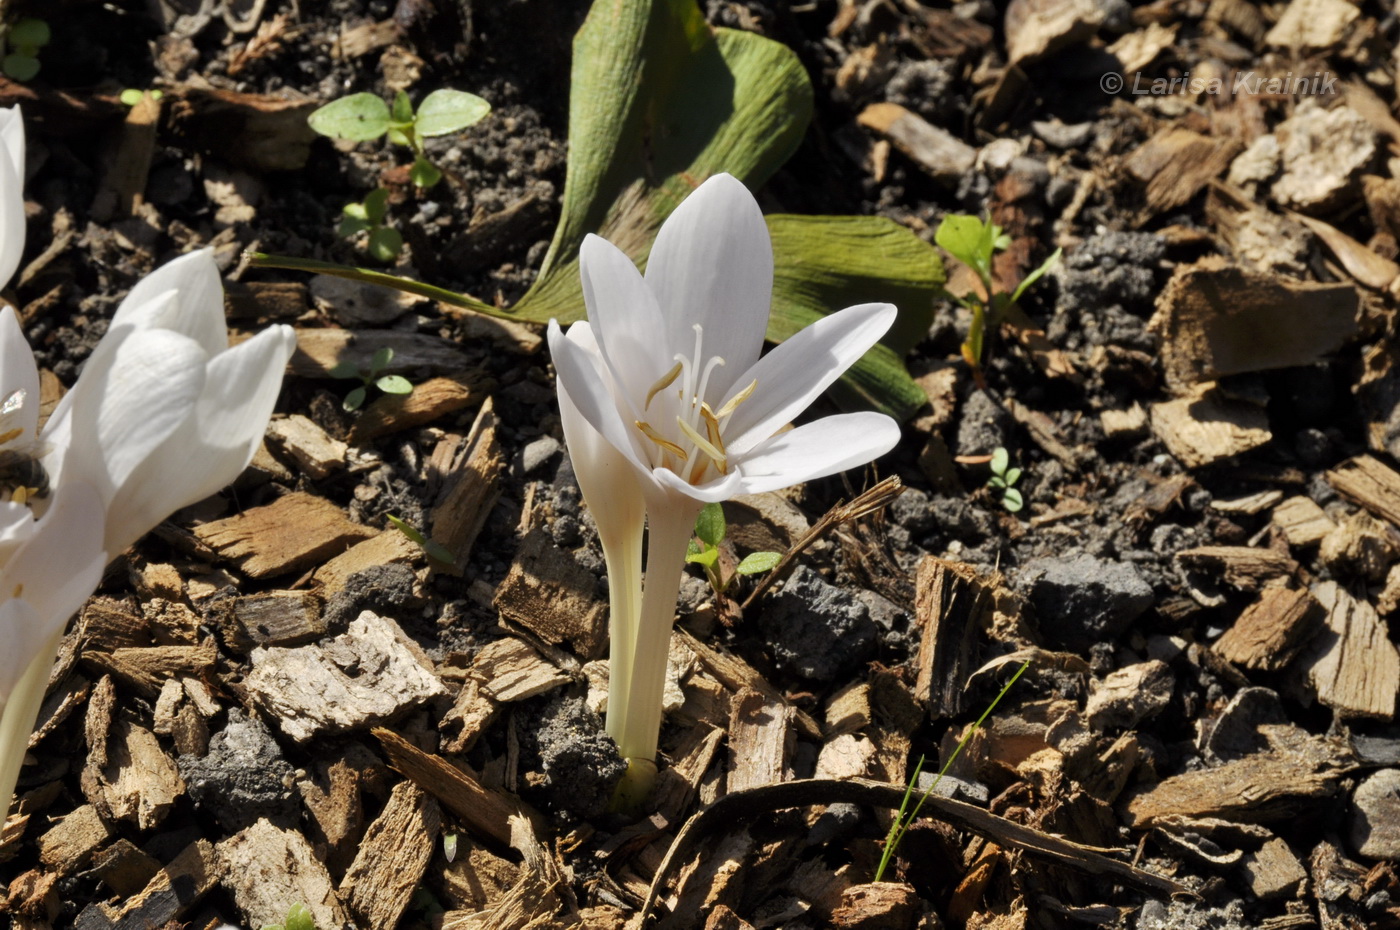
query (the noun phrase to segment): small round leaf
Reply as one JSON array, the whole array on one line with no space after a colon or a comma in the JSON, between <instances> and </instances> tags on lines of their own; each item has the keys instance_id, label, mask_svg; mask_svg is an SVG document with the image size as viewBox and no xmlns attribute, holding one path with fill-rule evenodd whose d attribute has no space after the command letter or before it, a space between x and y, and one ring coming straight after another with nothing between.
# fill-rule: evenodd
<instances>
[{"instance_id":1,"label":"small round leaf","mask_svg":"<svg viewBox=\"0 0 1400 930\"><path fill-rule=\"evenodd\" d=\"M1020 511L1024 505L1023 499L1020 491L1015 489L1007 489L1002 496L1002 505L1008 512L1015 513Z\"/></svg>"},{"instance_id":2,"label":"small round leaf","mask_svg":"<svg viewBox=\"0 0 1400 930\"><path fill-rule=\"evenodd\" d=\"M415 161L410 171L410 180L417 186L423 188L430 188L437 184L442 178L442 171L420 155Z\"/></svg>"},{"instance_id":3,"label":"small round leaf","mask_svg":"<svg viewBox=\"0 0 1400 930\"><path fill-rule=\"evenodd\" d=\"M395 96L391 111L391 117L394 123L407 124L414 120L413 107L410 99L405 91L399 90Z\"/></svg>"},{"instance_id":4,"label":"small round leaf","mask_svg":"<svg viewBox=\"0 0 1400 930\"><path fill-rule=\"evenodd\" d=\"M367 220L374 225L379 225L386 214L389 196L389 190L382 188L378 188L367 194L362 206Z\"/></svg>"},{"instance_id":5,"label":"small round leaf","mask_svg":"<svg viewBox=\"0 0 1400 930\"><path fill-rule=\"evenodd\" d=\"M420 104L414 121L417 134L424 137L444 135L461 130L479 121L489 114L491 107L487 101L473 94L449 89L440 89L429 94Z\"/></svg>"},{"instance_id":6,"label":"small round leaf","mask_svg":"<svg viewBox=\"0 0 1400 930\"><path fill-rule=\"evenodd\" d=\"M141 101L144 95L142 90L134 88L127 88L122 91L119 98L122 104L129 106L134 106Z\"/></svg>"},{"instance_id":7,"label":"small round leaf","mask_svg":"<svg viewBox=\"0 0 1400 930\"><path fill-rule=\"evenodd\" d=\"M329 137L358 141L374 139L384 135L389 128L390 116L388 105L376 95L371 93L360 93L334 101L318 109L308 117L308 124L315 132Z\"/></svg>"},{"instance_id":8,"label":"small round leaf","mask_svg":"<svg viewBox=\"0 0 1400 930\"><path fill-rule=\"evenodd\" d=\"M358 367L354 362L346 360L338 362L328 371L328 375L333 378L340 379L357 378L361 377Z\"/></svg>"},{"instance_id":9,"label":"small round leaf","mask_svg":"<svg viewBox=\"0 0 1400 930\"><path fill-rule=\"evenodd\" d=\"M0 69L8 76L17 81L26 82L32 79L39 73L40 63L36 58L15 52L7 55L0 64Z\"/></svg>"},{"instance_id":10,"label":"small round leaf","mask_svg":"<svg viewBox=\"0 0 1400 930\"><path fill-rule=\"evenodd\" d=\"M394 350L389 346L383 346L374 353L371 360L371 372L376 373L386 368L392 360L394 356Z\"/></svg>"},{"instance_id":11,"label":"small round leaf","mask_svg":"<svg viewBox=\"0 0 1400 930\"><path fill-rule=\"evenodd\" d=\"M381 262L390 263L397 259L402 250L403 244L402 235L395 229L391 227L378 227L371 232L368 247L371 256Z\"/></svg>"},{"instance_id":12,"label":"small round leaf","mask_svg":"<svg viewBox=\"0 0 1400 930\"><path fill-rule=\"evenodd\" d=\"M717 503L707 503L701 511L696 521L694 534L710 546L718 546L724 537L726 530L726 523L721 505Z\"/></svg>"},{"instance_id":13,"label":"small round leaf","mask_svg":"<svg viewBox=\"0 0 1400 930\"><path fill-rule=\"evenodd\" d=\"M993 451L990 466L993 473L1000 475L1005 472L1009 464L1009 452L1003 447L998 447Z\"/></svg>"},{"instance_id":14,"label":"small round leaf","mask_svg":"<svg viewBox=\"0 0 1400 930\"><path fill-rule=\"evenodd\" d=\"M342 404L343 409L348 412L356 410L363 404L367 393L365 388L362 386L354 389L348 393Z\"/></svg>"},{"instance_id":15,"label":"small round leaf","mask_svg":"<svg viewBox=\"0 0 1400 930\"><path fill-rule=\"evenodd\" d=\"M769 551L753 552L747 556L737 565L735 570L738 574L745 575L757 574L769 571L776 567L781 561L783 557L781 553Z\"/></svg>"},{"instance_id":16,"label":"small round leaf","mask_svg":"<svg viewBox=\"0 0 1400 930\"><path fill-rule=\"evenodd\" d=\"M17 21L9 31L9 40L13 46L36 48L47 45L51 39L51 31L49 25L44 20L35 18L24 18Z\"/></svg>"},{"instance_id":17,"label":"small round leaf","mask_svg":"<svg viewBox=\"0 0 1400 930\"><path fill-rule=\"evenodd\" d=\"M305 905L298 903L290 906L284 925L285 930L316 930L313 916Z\"/></svg>"},{"instance_id":18,"label":"small round leaf","mask_svg":"<svg viewBox=\"0 0 1400 930\"><path fill-rule=\"evenodd\" d=\"M400 375L387 375L376 380L375 384L382 391L389 394L404 395L411 393L413 389L412 383Z\"/></svg>"},{"instance_id":19,"label":"small round leaf","mask_svg":"<svg viewBox=\"0 0 1400 930\"><path fill-rule=\"evenodd\" d=\"M1005 482L1008 487L1014 485L1019 479L1023 472L1019 467L1012 467L1007 470L1003 476Z\"/></svg>"}]
</instances>

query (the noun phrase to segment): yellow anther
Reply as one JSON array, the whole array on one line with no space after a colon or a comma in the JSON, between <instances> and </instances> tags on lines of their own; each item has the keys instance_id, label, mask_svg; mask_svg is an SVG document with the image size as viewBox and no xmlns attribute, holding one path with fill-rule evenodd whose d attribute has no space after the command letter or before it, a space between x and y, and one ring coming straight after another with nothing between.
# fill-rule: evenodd
<instances>
[{"instance_id":1,"label":"yellow anther","mask_svg":"<svg viewBox=\"0 0 1400 930\"><path fill-rule=\"evenodd\" d=\"M733 413L736 408L746 400L747 400L756 388L757 380L755 379L738 394L725 403L716 414L717 419L723 419Z\"/></svg>"},{"instance_id":2,"label":"yellow anther","mask_svg":"<svg viewBox=\"0 0 1400 930\"><path fill-rule=\"evenodd\" d=\"M700 412L706 426L706 430L710 443L720 451L721 455L727 457L722 438L718 418L707 403L702 402Z\"/></svg>"},{"instance_id":3,"label":"yellow anther","mask_svg":"<svg viewBox=\"0 0 1400 930\"><path fill-rule=\"evenodd\" d=\"M678 361L675 366L651 387L647 395L644 407L644 411L649 408L649 405L657 394L671 385L676 380L683 370L683 363Z\"/></svg>"},{"instance_id":4,"label":"yellow anther","mask_svg":"<svg viewBox=\"0 0 1400 930\"><path fill-rule=\"evenodd\" d=\"M713 461L717 467L723 467L725 459L725 454L717 448L682 418L678 416L676 420L678 426L688 439L692 441L696 447Z\"/></svg>"},{"instance_id":5,"label":"yellow anther","mask_svg":"<svg viewBox=\"0 0 1400 930\"><path fill-rule=\"evenodd\" d=\"M15 488L12 492L12 502L23 505L26 504L30 495L30 490L23 486Z\"/></svg>"},{"instance_id":6,"label":"yellow anther","mask_svg":"<svg viewBox=\"0 0 1400 930\"><path fill-rule=\"evenodd\" d=\"M645 436L664 450L673 454L683 461L687 458L686 452L678 445L662 437L648 424L642 421L635 421L635 425L640 429Z\"/></svg>"}]
</instances>

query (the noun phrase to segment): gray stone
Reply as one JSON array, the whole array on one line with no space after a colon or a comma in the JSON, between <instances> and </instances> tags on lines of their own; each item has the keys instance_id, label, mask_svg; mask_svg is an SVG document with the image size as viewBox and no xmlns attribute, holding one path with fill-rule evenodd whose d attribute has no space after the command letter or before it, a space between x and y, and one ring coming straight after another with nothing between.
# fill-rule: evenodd
<instances>
[{"instance_id":1,"label":"gray stone","mask_svg":"<svg viewBox=\"0 0 1400 930\"><path fill-rule=\"evenodd\" d=\"M1067 558L1044 558L1032 560L1020 572L1016 585L1034 607L1042 631L1048 639L1075 650L1082 651L1097 643L1111 642L1153 603L1153 591L1133 564L1101 560L1083 552Z\"/></svg>"},{"instance_id":2,"label":"gray stone","mask_svg":"<svg viewBox=\"0 0 1400 930\"><path fill-rule=\"evenodd\" d=\"M760 627L778 666L809 680L834 681L856 669L874 655L877 629L866 605L854 596L828 583L815 571L806 566L799 566L785 583L782 591L760 618Z\"/></svg>"},{"instance_id":3,"label":"gray stone","mask_svg":"<svg viewBox=\"0 0 1400 930\"><path fill-rule=\"evenodd\" d=\"M249 717L236 707L229 709L227 726L210 739L208 752L203 756L181 755L176 763L191 796L197 804L209 810L230 833L241 830L262 818L289 825L295 821L298 807L292 796L293 771L269 729L256 717Z\"/></svg>"},{"instance_id":4,"label":"gray stone","mask_svg":"<svg viewBox=\"0 0 1400 930\"><path fill-rule=\"evenodd\" d=\"M996 448L1007 446L1013 423L1010 413L986 392L981 390L971 392L964 403L956 437L957 455L980 455L991 454Z\"/></svg>"},{"instance_id":5,"label":"gray stone","mask_svg":"<svg viewBox=\"0 0 1400 930\"><path fill-rule=\"evenodd\" d=\"M532 475L550 461L562 448L560 442L552 436L544 435L528 443L520 453L520 474L526 476Z\"/></svg>"},{"instance_id":6,"label":"gray stone","mask_svg":"<svg viewBox=\"0 0 1400 930\"><path fill-rule=\"evenodd\" d=\"M1352 844L1360 856L1376 859L1400 859L1400 769L1381 769L1364 780L1356 789L1352 798L1353 807L1350 817L1350 836Z\"/></svg>"},{"instance_id":7,"label":"gray stone","mask_svg":"<svg viewBox=\"0 0 1400 930\"><path fill-rule=\"evenodd\" d=\"M547 703L523 730L524 740L528 749L538 756L540 783L547 804L556 811L580 818L597 817L606 811L617 783L626 768L615 743L604 731L601 718L589 709L581 698L562 696Z\"/></svg>"}]
</instances>

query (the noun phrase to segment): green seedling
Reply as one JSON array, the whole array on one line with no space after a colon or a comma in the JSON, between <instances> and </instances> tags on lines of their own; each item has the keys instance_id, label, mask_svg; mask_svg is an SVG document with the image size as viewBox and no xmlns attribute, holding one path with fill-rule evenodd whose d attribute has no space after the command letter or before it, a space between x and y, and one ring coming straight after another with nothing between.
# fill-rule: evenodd
<instances>
[{"instance_id":1,"label":"green seedling","mask_svg":"<svg viewBox=\"0 0 1400 930\"><path fill-rule=\"evenodd\" d=\"M992 264L995 252L1010 248L1011 240L1000 227L990 221L967 215L949 215L944 218L935 234L935 242L953 257L974 271L981 282L986 299L974 292L958 298L943 288L942 295L969 310L972 316L967 336L961 347L962 355L981 382L981 367L986 331L999 325L1008 310L1017 303L1026 290L1038 280L1060 260L1062 250L1058 249L1039 267L1030 273L1010 294L995 289Z\"/></svg>"},{"instance_id":2,"label":"green seedling","mask_svg":"<svg viewBox=\"0 0 1400 930\"><path fill-rule=\"evenodd\" d=\"M978 719L964 735L932 783L919 797L912 810L908 808L926 757L921 756L910 777L897 815L887 836L882 855L874 876L874 882L880 882L909 826L916 820L923 805L970 740L980 728L998 704L1029 666L1031 661L1027 660L1010 679Z\"/></svg>"},{"instance_id":3,"label":"green seedling","mask_svg":"<svg viewBox=\"0 0 1400 930\"><path fill-rule=\"evenodd\" d=\"M120 102L129 107L134 107L142 100L144 96L148 95L154 100L158 100L162 99L164 95L163 91L156 89L145 90L137 88L128 88L123 90L119 96Z\"/></svg>"},{"instance_id":4,"label":"green seedling","mask_svg":"<svg viewBox=\"0 0 1400 930\"><path fill-rule=\"evenodd\" d=\"M723 595L736 576L760 574L774 569L782 560L782 553L765 551L751 553L741 560L730 575L724 578L719 561L719 547L728 529L721 505L717 503L707 503L696 520L695 537L690 541L685 561L701 564L716 595Z\"/></svg>"},{"instance_id":5,"label":"green seedling","mask_svg":"<svg viewBox=\"0 0 1400 930\"><path fill-rule=\"evenodd\" d=\"M330 377L340 379L356 379L362 382L361 386L349 391L342 404L343 409L348 412L356 410L363 406L372 385L384 393L402 395L410 394L414 386L403 376L383 374L392 360L394 354L391 347L383 347L376 351L372 358L368 369L361 368L351 361L342 361L329 370Z\"/></svg>"},{"instance_id":6,"label":"green seedling","mask_svg":"<svg viewBox=\"0 0 1400 930\"><path fill-rule=\"evenodd\" d=\"M388 205L389 191L382 187L369 193L363 202L347 204L343 209L343 215L338 228L338 236L349 239L363 232L368 232L368 251L373 258L384 263L391 263L397 259L403 248L403 239L400 233L392 227L384 225Z\"/></svg>"},{"instance_id":7,"label":"green seedling","mask_svg":"<svg viewBox=\"0 0 1400 930\"><path fill-rule=\"evenodd\" d=\"M446 565L453 565L455 561L451 552L441 544L428 537L422 532L405 521L395 516L386 514L386 518L391 524L422 549L432 559ZM449 834L444 839L444 851L450 863L456 851L456 834Z\"/></svg>"},{"instance_id":8,"label":"green seedling","mask_svg":"<svg viewBox=\"0 0 1400 930\"><path fill-rule=\"evenodd\" d=\"M472 94L456 90L440 89L429 94L415 111L407 94L400 90L391 106L373 93L360 93L336 100L318 109L308 117L309 126L318 133L329 137L355 141L368 141L387 135L391 142L408 147L416 157L409 175L414 184L423 188L433 187L441 178L443 172L426 157L422 142L424 138L445 135L460 131L483 119L491 110L488 102Z\"/></svg>"},{"instance_id":9,"label":"green seedling","mask_svg":"<svg viewBox=\"0 0 1400 930\"><path fill-rule=\"evenodd\" d=\"M8 50L0 62L0 68L6 76L21 82L30 81L37 75L41 67L38 57L40 49L51 41L51 31L47 22L41 19L29 17L20 19L11 26L5 38Z\"/></svg>"},{"instance_id":10,"label":"green seedling","mask_svg":"<svg viewBox=\"0 0 1400 930\"><path fill-rule=\"evenodd\" d=\"M295 903L289 909L283 923L265 926L262 930L317 930L311 913L307 907L299 903Z\"/></svg>"},{"instance_id":11,"label":"green seedling","mask_svg":"<svg viewBox=\"0 0 1400 930\"><path fill-rule=\"evenodd\" d=\"M1022 468L1010 466L1009 452L1003 447L999 447L993 451L990 463L992 475L987 484L994 492L999 492L1001 506L1010 513L1020 512L1024 505L1022 494L1014 486L1022 474Z\"/></svg>"}]
</instances>

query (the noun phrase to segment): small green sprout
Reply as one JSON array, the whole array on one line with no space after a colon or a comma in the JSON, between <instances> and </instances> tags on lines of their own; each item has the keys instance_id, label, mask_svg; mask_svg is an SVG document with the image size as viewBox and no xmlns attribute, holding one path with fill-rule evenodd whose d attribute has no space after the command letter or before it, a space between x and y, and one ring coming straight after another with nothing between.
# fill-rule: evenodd
<instances>
[{"instance_id":1,"label":"small green sprout","mask_svg":"<svg viewBox=\"0 0 1400 930\"><path fill-rule=\"evenodd\" d=\"M372 358L368 369L362 369L352 361L342 361L329 370L330 377L340 379L359 379L363 384L349 392L342 403L343 409L348 412L359 409L364 403L371 385L388 394L405 395L411 393L414 386L403 376L383 374L394 356L392 348L386 346L377 350Z\"/></svg>"},{"instance_id":2,"label":"small green sprout","mask_svg":"<svg viewBox=\"0 0 1400 930\"><path fill-rule=\"evenodd\" d=\"M277 924L265 926L262 930L317 930L310 910L304 905L298 902L290 907L284 920L281 924Z\"/></svg>"},{"instance_id":3,"label":"small green sprout","mask_svg":"<svg viewBox=\"0 0 1400 930\"><path fill-rule=\"evenodd\" d=\"M51 31L47 22L39 18L28 17L17 20L10 28L5 38L9 49L0 62L0 68L6 76L21 82L31 81L38 73L41 66L38 58L39 50L51 41Z\"/></svg>"},{"instance_id":4,"label":"small green sprout","mask_svg":"<svg viewBox=\"0 0 1400 930\"><path fill-rule=\"evenodd\" d=\"M949 215L944 218L935 234L935 242L953 257L974 271L981 282L988 302L974 292L960 298L944 290L942 296L953 300L971 312L972 317L967 336L961 348L963 356L981 382L981 363L986 330L997 326L1009 308L1017 303L1028 287L1037 281L1059 261L1063 250L1058 249L1038 268L1033 271L1009 294L994 289L992 262L995 252L1009 248L1012 241L1000 227L990 221L967 215Z\"/></svg>"},{"instance_id":5,"label":"small green sprout","mask_svg":"<svg viewBox=\"0 0 1400 930\"><path fill-rule=\"evenodd\" d=\"M403 238L397 230L384 224L388 204L389 190L378 188L368 194L363 202L347 204L343 209L343 215L338 228L338 235L344 238L351 238L362 232L368 232L368 252L378 261L390 263L397 259L403 247Z\"/></svg>"},{"instance_id":6,"label":"small green sprout","mask_svg":"<svg viewBox=\"0 0 1400 930\"><path fill-rule=\"evenodd\" d=\"M428 537L422 532L405 521L393 515L386 514L386 520L422 549L431 559L449 566L456 563L452 553L444 546ZM456 850L456 834L451 834L444 838L444 850L450 863ZM450 854L448 843L451 839Z\"/></svg>"},{"instance_id":7,"label":"small green sprout","mask_svg":"<svg viewBox=\"0 0 1400 930\"><path fill-rule=\"evenodd\" d=\"M458 849L458 834L454 832L443 834L443 849L444 857L449 864L455 860Z\"/></svg>"},{"instance_id":8,"label":"small green sprout","mask_svg":"<svg viewBox=\"0 0 1400 930\"><path fill-rule=\"evenodd\" d=\"M416 156L409 176L415 185L425 188L435 185L442 177L442 171L426 157L422 143L423 138L445 135L460 131L483 119L491 110L488 102L472 94L456 90L440 89L429 94L420 104L416 113L407 94L400 90L391 106L373 93L359 93L332 102L318 109L308 117L309 126L320 135L354 141L368 141L387 135L391 142L408 147Z\"/></svg>"},{"instance_id":9,"label":"small green sprout","mask_svg":"<svg viewBox=\"0 0 1400 930\"><path fill-rule=\"evenodd\" d=\"M142 100L144 96L148 95L154 100L159 100L163 98L164 92L160 90L156 89L145 90L137 88L128 88L123 90L119 96L120 102L129 107L134 107Z\"/></svg>"},{"instance_id":10,"label":"small green sprout","mask_svg":"<svg viewBox=\"0 0 1400 930\"><path fill-rule=\"evenodd\" d=\"M909 805L925 760L922 754L911 775L897 815L890 828L874 878L874 882L880 882L902 838L917 817L924 803L933 792L954 762L1000 701L1031 664L1028 659L1020 667L963 737L932 783L921 795L911 811Z\"/></svg>"},{"instance_id":11,"label":"small green sprout","mask_svg":"<svg viewBox=\"0 0 1400 930\"><path fill-rule=\"evenodd\" d=\"M1000 492L1000 502L1004 509L1011 513L1019 512L1024 506L1022 493L1013 487L1022 475L1022 468L1010 466L1009 452L1003 447L999 447L993 451L990 463L992 475L987 484L989 488Z\"/></svg>"},{"instance_id":12,"label":"small green sprout","mask_svg":"<svg viewBox=\"0 0 1400 930\"><path fill-rule=\"evenodd\" d=\"M772 570L781 562L783 555L777 552L765 551L751 553L741 560L729 577L723 577L719 563L719 546L726 534L727 526L721 505L717 503L707 503L696 520L695 535L699 540L691 539L685 561L699 564L703 567L713 589L717 595L723 595L736 576L760 574Z\"/></svg>"}]
</instances>

